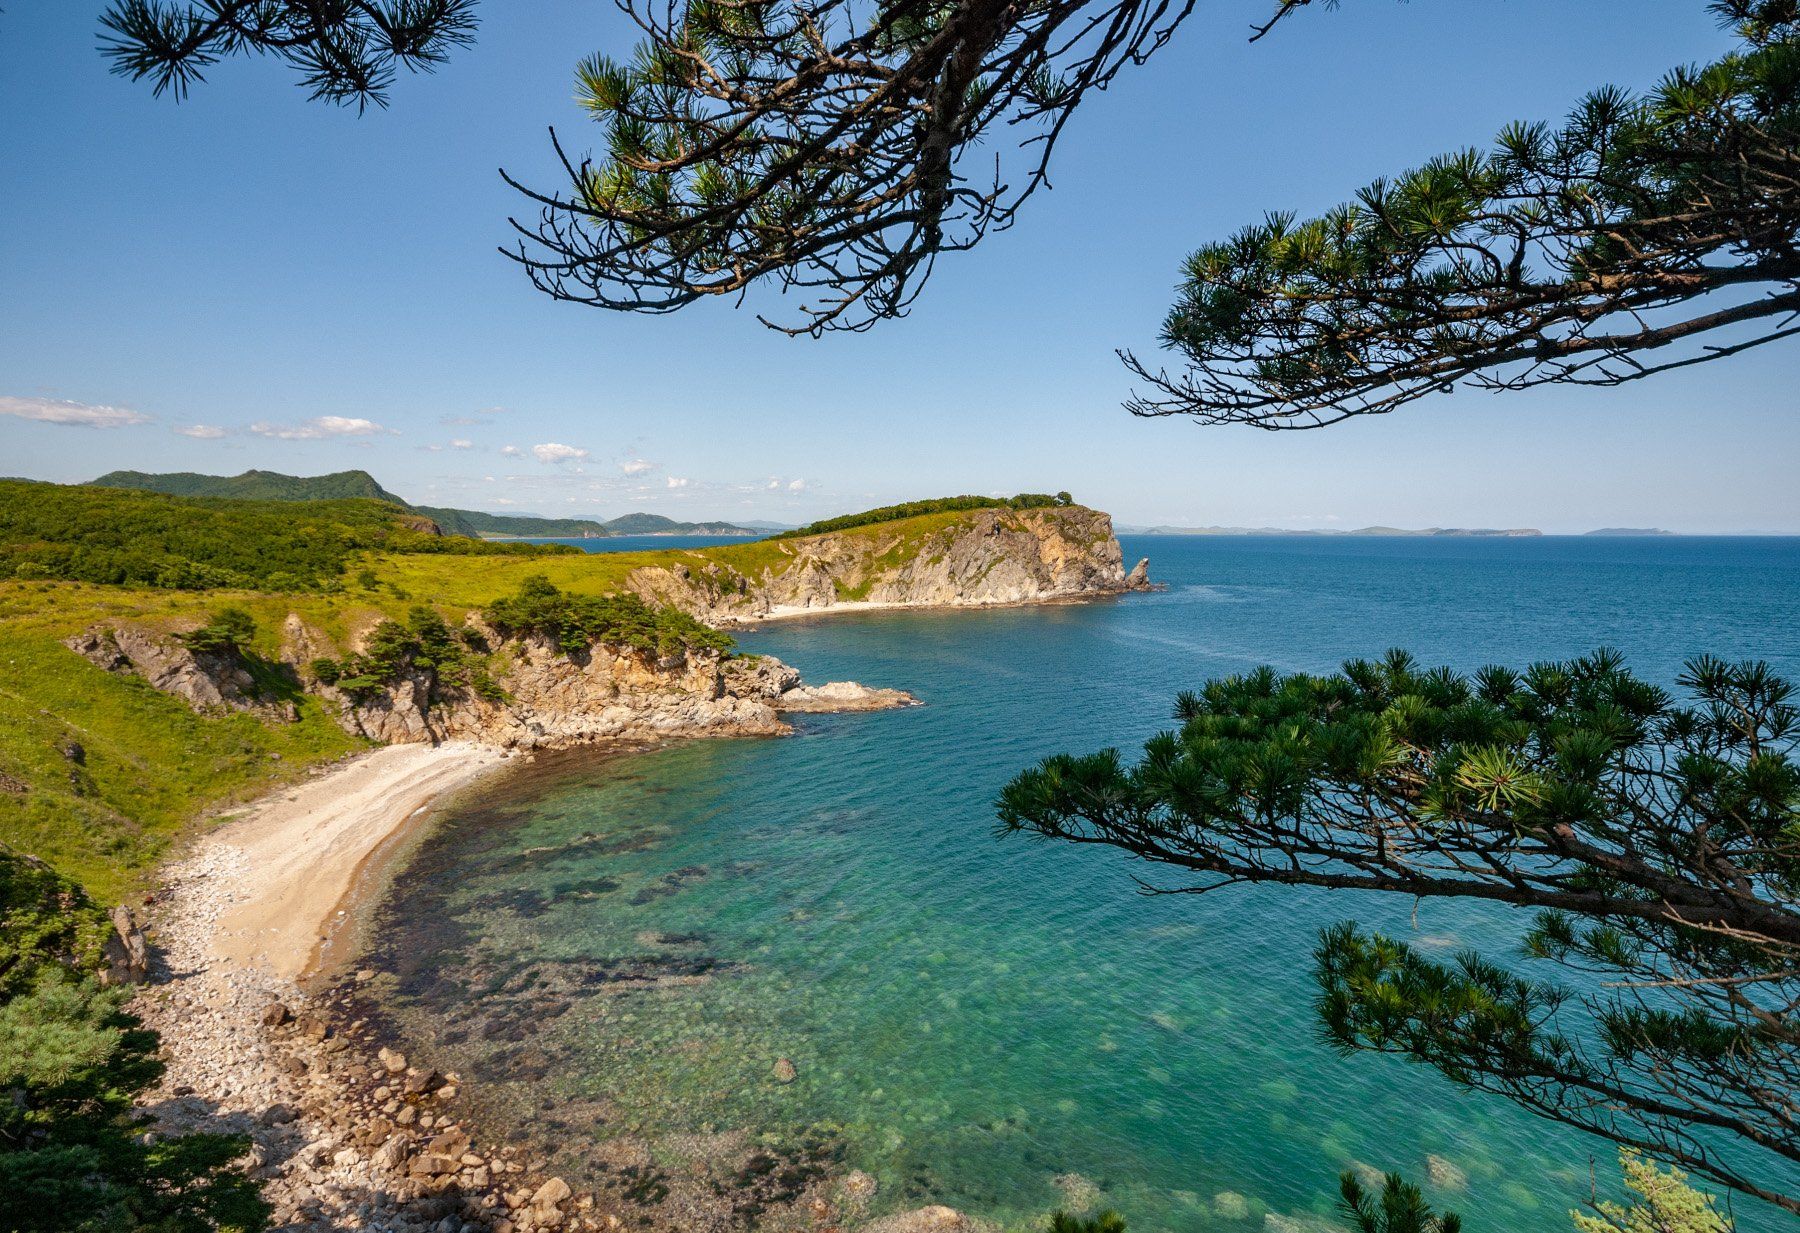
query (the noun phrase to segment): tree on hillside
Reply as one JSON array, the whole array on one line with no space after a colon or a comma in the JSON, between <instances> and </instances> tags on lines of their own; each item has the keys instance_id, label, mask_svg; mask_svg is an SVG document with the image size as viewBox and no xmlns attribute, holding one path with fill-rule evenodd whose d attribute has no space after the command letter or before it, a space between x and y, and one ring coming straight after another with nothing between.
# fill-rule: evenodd
<instances>
[{"instance_id":1,"label":"tree on hillside","mask_svg":"<svg viewBox=\"0 0 1800 1233\"><path fill-rule=\"evenodd\" d=\"M1206 893L1247 881L1489 901L1539 909L1527 951L1572 973L1575 987L1520 975L1470 952L1441 963L1401 942L1345 924L1326 930L1316 956L1323 1037L1343 1050L1395 1053L1433 1066L1458 1084L1503 1095L1542 1116L1580 1127L1800 1213L1792 1169L1800 1160L1800 721L1790 685L1759 665L1696 659L1681 678L1686 702L1632 676L1614 654L1464 676L1392 653L1382 662L1351 661L1338 676L1279 675L1270 669L1211 683L1177 701L1178 729L1152 738L1134 765L1114 751L1052 757L1007 785L998 806L1006 830L1115 847L1193 876L1179 892Z\"/></svg>"}]
</instances>

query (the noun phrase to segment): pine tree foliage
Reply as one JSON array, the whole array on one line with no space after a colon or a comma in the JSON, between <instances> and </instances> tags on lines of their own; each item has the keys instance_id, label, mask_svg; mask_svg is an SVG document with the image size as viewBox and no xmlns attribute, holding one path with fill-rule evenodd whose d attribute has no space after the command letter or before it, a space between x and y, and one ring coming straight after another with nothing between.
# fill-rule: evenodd
<instances>
[{"instance_id":1,"label":"pine tree foliage","mask_svg":"<svg viewBox=\"0 0 1800 1233\"><path fill-rule=\"evenodd\" d=\"M102 16L102 48L117 73L135 80L149 80L155 94L183 98L219 60L238 55L272 55L289 64L313 99L358 107L383 106L398 70L431 71L454 50L473 41L475 0L115 0Z\"/></svg>"},{"instance_id":2,"label":"pine tree foliage","mask_svg":"<svg viewBox=\"0 0 1800 1233\"><path fill-rule=\"evenodd\" d=\"M1340 1175L1339 1210L1354 1233L1462 1233L1461 1217L1452 1212L1437 1213L1425 1199L1419 1186L1407 1182L1398 1174L1386 1174L1380 1197L1368 1193L1354 1172L1347 1171Z\"/></svg>"},{"instance_id":3,"label":"pine tree foliage","mask_svg":"<svg viewBox=\"0 0 1800 1233\"><path fill-rule=\"evenodd\" d=\"M1520 122L1503 130L1490 150L1465 149L1361 190L1355 201L1311 220L1280 213L1192 254L1162 341L1190 363L1173 376L1126 356L1153 391L1129 404L1134 412L1278 429L1316 427L1458 388L1517 389L1549 382L1612 385L1736 354L1800 332L1800 58L1792 0L1738 0L1712 7L1739 26L1744 49L1703 67L1680 67L1642 96L1609 86L1582 98L1561 126Z\"/></svg>"},{"instance_id":4,"label":"pine tree foliage","mask_svg":"<svg viewBox=\"0 0 1800 1233\"><path fill-rule=\"evenodd\" d=\"M0 1228L23 1233L244 1233L265 1227L268 1213L255 1184L237 1164L249 1145L242 1137L211 1134L159 1137L134 1107L134 1098L158 1080L157 1038L125 1010L128 988L102 989L93 977L107 921L80 890L40 863L0 848Z\"/></svg>"},{"instance_id":5,"label":"pine tree foliage","mask_svg":"<svg viewBox=\"0 0 1800 1233\"><path fill-rule=\"evenodd\" d=\"M1661 1167L1633 1149L1622 1149L1619 1157L1627 1189L1637 1196L1626 1205L1610 1200L1595 1200L1592 1215L1577 1211L1571 1214L1578 1233L1732 1233L1735 1223L1717 1210L1715 1198L1687 1184L1687 1175L1679 1169Z\"/></svg>"},{"instance_id":6,"label":"pine tree foliage","mask_svg":"<svg viewBox=\"0 0 1800 1233\"><path fill-rule=\"evenodd\" d=\"M1791 687L1761 664L1695 659L1680 678L1685 700L1632 676L1615 653L1464 676L1394 652L1381 662L1351 661L1337 676L1282 676L1266 668L1177 698L1178 729L1153 737L1135 765L1115 751L1052 757L1007 785L997 806L1005 830L1115 847L1193 876L1188 894L1251 881L1495 901L1540 910L1526 943L1531 956L1568 969L1567 985L1525 978L1474 953L1440 963L1399 942L1344 925L1326 931L1317 955L1322 1031L1341 1049L1390 1052L1428 1063L1464 1086L1503 1094L1535 1112L1597 1133L1798 1212L1793 1169L1800 1157L1800 727Z\"/></svg>"},{"instance_id":7,"label":"pine tree foliage","mask_svg":"<svg viewBox=\"0 0 1800 1233\"><path fill-rule=\"evenodd\" d=\"M759 282L813 297L784 328L795 333L860 328L907 312L940 253L964 250L1011 224L1021 204L1047 182L1049 158L1067 122L1083 99L1161 48L1193 7L1193 0L687 0L675 4L623 0L643 39L627 56L595 55L577 69L577 98L604 130L599 153L577 157L552 133L567 184L549 193L512 181L539 209L537 220L514 221L522 239L512 253L539 288L560 299L615 309L665 313L710 296L738 296Z\"/></svg>"}]
</instances>

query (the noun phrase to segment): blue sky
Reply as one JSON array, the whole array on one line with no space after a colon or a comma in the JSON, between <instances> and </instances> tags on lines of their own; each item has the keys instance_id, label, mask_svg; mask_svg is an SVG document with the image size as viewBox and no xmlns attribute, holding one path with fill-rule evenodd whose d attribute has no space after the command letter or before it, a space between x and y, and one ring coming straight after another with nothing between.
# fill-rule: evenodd
<instances>
[{"instance_id":1,"label":"blue sky","mask_svg":"<svg viewBox=\"0 0 1800 1233\"><path fill-rule=\"evenodd\" d=\"M573 64L594 49L624 50L630 34L605 0L486 0L478 43L436 74L401 81L385 113L312 105L274 61L234 60L179 106L109 75L94 49L100 0L7 0L0 31L0 473L75 481L118 467L234 473L253 466L303 474L361 466L414 502L564 514L661 513L795 521L894 500L945 493L1065 489L1131 523L1288 525L1666 526L1694 532L1800 528L1800 417L1793 414L1800 342L1614 390L1549 389L1505 397L1466 392L1324 431L1283 435L1132 418L1119 408L1131 385L1112 349L1151 351L1184 253L1277 207L1317 212L1372 178L1487 137L1509 119L1559 116L1581 91L1606 81L1647 86L1672 64L1712 57L1729 45L1697 0L1353 0L1336 11L1304 12L1255 46L1243 37L1269 0L1205 0L1170 48L1085 105L1057 153L1054 192L1035 198L1015 229L942 264L912 317L859 336L789 340L722 302L643 319L548 301L495 251L519 202L495 169L551 184L548 124L582 147L593 130L571 104Z\"/></svg>"}]
</instances>

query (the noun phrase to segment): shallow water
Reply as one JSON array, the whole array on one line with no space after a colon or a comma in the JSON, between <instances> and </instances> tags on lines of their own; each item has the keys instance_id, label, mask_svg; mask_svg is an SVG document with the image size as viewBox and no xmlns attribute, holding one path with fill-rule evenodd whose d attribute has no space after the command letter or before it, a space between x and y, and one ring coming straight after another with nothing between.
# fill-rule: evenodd
<instances>
[{"instance_id":1,"label":"shallow water","mask_svg":"<svg viewBox=\"0 0 1800 1233\"><path fill-rule=\"evenodd\" d=\"M1432 1155L1466 1173L1467 1185L1433 1191L1478 1229L1561 1230L1587 1187L1589 1157L1611 1173L1608 1147L1393 1059L1337 1056L1314 1039L1309 953L1321 925L1349 916L1444 951L1476 942L1505 955L1524 918L1502 909L1388 900L1254 887L1198 897L1139 895L1121 855L994 836L992 798L1009 776L1049 752L1135 745L1165 725L1174 692L1259 663L1316 671L1396 645L1464 669L1619 647L1642 674L1668 683L1693 652L1759 657L1800 675L1800 540L1356 540L1127 537L1127 561L1146 554L1168 591L1088 604L942 613L880 612L777 624L742 637L744 648L779 655L815 681L846 678L914 690L928 705L879 715L801 717L792 739L693 742L626 757L551 758L449 817L421 847L385 905L376 962L393 974L391 1009L430 1056L477 1073L489 1116L578 1148L624 1130L649 1136L673 1168L693 1133L745 1129L777 1144L820 1130L880 1181L879 1208L937 1202L1020 1224L1090 1183L1140 1231L1261 1229L1264 1213L1328 1214L1336 1172L1357 1163L1425 1178ZM1739 1208L1745 1230L1781 1227L1782 1220ZM783 1085L771 1071L790 1058L798 1078Z\"/></svg>"}]
</instances>

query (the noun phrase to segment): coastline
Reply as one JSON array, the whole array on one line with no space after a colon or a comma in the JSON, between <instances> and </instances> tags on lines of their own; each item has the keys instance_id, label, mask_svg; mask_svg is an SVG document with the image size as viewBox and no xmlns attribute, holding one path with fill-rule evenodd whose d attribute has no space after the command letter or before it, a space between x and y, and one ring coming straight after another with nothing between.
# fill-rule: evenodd
<instances>
[{"instance_id":1,"label":"coastline","mask_svg":"<svg viewBox=\"0 0 1800 1233\"><path fill-rule=\"evenodd\" d=\"M213 962L236 968L260 967L281 980L298 981L314 968L331 936L331 926L348 912L354 891L370 858L444 797L494 772L510 760L504 750L467 741L389 745L356 757L299 786L277 791L203 841L202 848L222 848L242 855L244 873L233 881L231 902L214 920L208 953Z\"/></svg>"},{"instance_id":2,"label":"coastline","mask_svg":"<svg viewBox=\"0 0 1800 1233\"><path fill-rule=\"evenodd\" d=\"M952 602L924 601L847 600L826 605L811 606L787 604L773 605L767 612L755 613L718 614L707 619L723 628L751 629L764 624L813 617L822 617L870 612L891 612L902 611L939 612L1022 608L1093 603L1117 598L1151 588L1122 587L1115 590L1078 592L1018 599L980 598Z\"/></svg>"},{"instance_id":3,"label":"coastline","mask_svg":"<svg viewBox=\"0 0 1800 1233\"><path fill-rule=\"evenodd\" d=\"M150 907L154 959L151 983L141 987L130 1009L162 1038L165 1073L139 1103L159 1133L214 1132L248 1137L250 1171L271 1206L275 1229L321 1233L357 1228L393 1233L539 1233L552 1230L615 1233L648 1219L631 1189L578 1189L559 1176L540 1148L518 1142L479 1142L464 1110L464 1076L411 1063L362 985L374 973L354 970L354 953L330 954L338 937L357 944L359 909L374 901L419 822L454 794L525 760L491 744L387 745L326 769L308 782L274 791L167 866ZM962 1213L936 1206L867 1221L871 1178L822 1175L790 1199L795 1219L809 1225L821 1215L881 1233L988 1233ZM661 743L624 741L629 749Z\"/></svg>"},{"instance_id":4,"label":"coastline","mask_svg":"<svg viewBox=\"0 0 1800 1233\"><path fill-rule=\"evenodd\" d=\"M454 1109L461 1077L409 1065L366 1021L352 1018L354 977L329 984L314 978L321 947L381 878L382 861L436 805L515 761L497 747L457 743L381 747L326 769L308 782L272 792L167 867L151 909L155 961L152 982L140 988L131 1010L162 1037L165 1073L140 1104L163 1132L204 1131L248 1136L251 1172L273 1210L273 1228L316 1231L362 1228L421 1233L454 1216L454 1227L495 1233L532 1229L616 1229L591 1214L595 1201L542 1174L542 1163L505 1152L477 1154Z\"/></svg>"}]
</instances>

